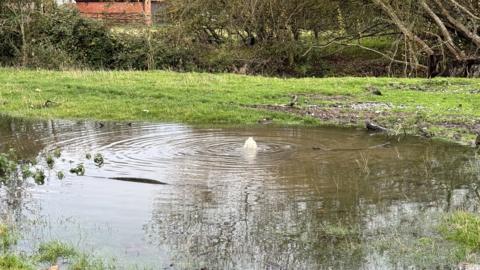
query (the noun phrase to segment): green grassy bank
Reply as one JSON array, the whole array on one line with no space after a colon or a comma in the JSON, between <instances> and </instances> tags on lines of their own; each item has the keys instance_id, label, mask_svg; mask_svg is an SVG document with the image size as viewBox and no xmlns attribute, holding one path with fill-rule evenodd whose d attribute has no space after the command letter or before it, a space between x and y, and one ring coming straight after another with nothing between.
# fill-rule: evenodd
<instances>
[{"instance_id":1,"label":"green grassy bank","mask_svg":"<svg viewBox=\"0 0 480 270\"><path fill-rule=\"evenodd\" d=\"M178 122L203 125L254 125L270 123L275 125L301 125L314 126L328 124L343 126L361 126L368 119L384 126L396 134L410 133L470 143L475 139L476 130L480 125L480 80L470 79L449 79L443 78L431 80L420 79L372 78L323 78L285 79L223 74L152 72L46 71L0 69L0 111L10 116L41 118L76 118L102 120L129 120ZM298 103L295 107L286 106L294 95L299 95Z\"/></svg>"}]
</instances>

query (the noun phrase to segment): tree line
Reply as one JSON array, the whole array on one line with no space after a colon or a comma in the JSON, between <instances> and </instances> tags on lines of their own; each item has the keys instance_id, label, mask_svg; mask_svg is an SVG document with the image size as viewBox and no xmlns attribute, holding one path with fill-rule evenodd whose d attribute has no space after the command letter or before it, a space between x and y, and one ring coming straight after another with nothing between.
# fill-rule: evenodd
<instances>
[{"instance_id":1,"label":"tree line","mask_svg":"<svg viewBox=\"0 0 480 270\"><path fill-rule=\"evenodd\" d=\"M228 71L265 74L270 75L317 76L325 75L343 60L346 64L357 65L358 55L368 54L382 60L364 61L366 66L376 63L383 69L378 75L428 76L453 76L480 77L480 1L473 0L251 0L169 0L163 18L164 24L151 27L133 26L114 26L81 17L71 5L59 5L53 0L0 0L0 62L4 65L33 66L51 68L74 67L120 69L147 69L166 68L185 71L192 70L221 72Z\"/></svg>"}]
</instances>

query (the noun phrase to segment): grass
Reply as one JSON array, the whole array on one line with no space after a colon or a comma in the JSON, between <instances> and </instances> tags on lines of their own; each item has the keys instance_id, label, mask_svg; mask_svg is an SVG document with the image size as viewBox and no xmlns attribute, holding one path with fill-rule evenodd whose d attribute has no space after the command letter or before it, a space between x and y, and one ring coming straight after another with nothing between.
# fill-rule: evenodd
<instances>
[{"instance_id":1,"label":"grass","mask_svg":"<svg viewBox=\"0 0 480 270\"><path fill-rule=\"evenodd\" d=\"M3 224L0 221L0 252L2 252L8 250L12 245L16 244L16 239L12 234L11 230L9 229L7 225Z\"/></svg>"},{"instance_id":2,"label":"grass","mask_svg":"<svg viewBox=\"0 0 480 270\"><path fill-rule=\"evenodd\" d=\"M34 268L22 258L16 255L8 254L6 255L0 255L0 269L5 270L33 270Z\"/></svg>"},{"instance_id":3,"label":"grass","mask_svg":"<svg viewBox=\"0 0 480 270\"><path fill-rule=\"evenodd\" d=\"M476 251L480 251L480 216L468 212L458 211L451 214L444 219L440 227L440 231L445 238L456 242L470 250Z\"/></svg>"},{"instance_id":4,"label":"grass","mask_svg":"<svg viewBox=\"0 0 480 270\"><path fill-rule=\"evenodd\" d=\"M14 233L11 228L4 224L0 223L0 270L23 270L46 269L50 266L61 264L63 269L67 264L69 267L65 269L78 270L92 270L123 269L128 269L124 267L117 267L117 265L107 263L106 260L78 251L74 246L57 240L41 243L37 249L29 254L22 252L16 252L14 248L17 240L13 237Z\"/></svg>"},{"instance_id":5,"label":"grass","mask_svg":"<svg viewBox=\"0 0 480 270\"><path fill-rule=\"evenodd\" d=\"M38 250L38 261L42 262L46 262L52 264L52 265L57 263L58 259L62 258L63 259L70 259L78 255L74 248L67 244L59 241L50 241L52 242L42 243Z\"/></svg>"},{"instance_id":6,"label":"grass","mask_svg":"<svg viewBox=\"0 0 480 270\"><path fill-rule=\"evenodd\" d=\"M134 267L129 267L112 264L103 259L87 254L80 252L72 246L63 242L57 241L52 241L50 242L42 243L37 251L29 255L23 253L19 254L11 251L4 251L0 253L0 270L23 270L46 269L50 266L58 265L60 263L61 269L82 270L102 270L125 269L137 269Z\"/></svg>"},{"instance_id":7,"label":"grass","mask_svg":"<svg viewBox=\"0 0 480 270\"><path fill-rule=\"evenodd\" d=\"M469 251L463 246L446 238L439 230L442 223L449 214L441 212L432 212L427 211L414 215L408 214L400 218L394 218L392 223L385 226L380 226L369 232L366 241L371 249L384 255L389 263L396 269L457 269L457 265L461 262L469 262L478 263L475 253Z\"/></svg>"},{"instance_id":8,"label":"grass","mask_svg":"<svg viewBox=\"0 0 480 270\"><path fill-rule=\"evenodd\" d=\"M227 74L179 73L164 71L151 72L115 71L57 71L0 69L0 108L3 113L13 117L87 119L125 121L154 121L177 122L201 125L255 125L261 119L272 119L275 125L300 125L304 126L335 125L363 125L365 119L371 119L394 130L402 130L409 133L422 134L427 130L436 137L470 143L475 137L474 131L480 114L480 79L447 79L443 78L431 80L421 79L369 78L317 78L287 79ZM275 105L287 104L293 94L299 95L298 107L291 109ZM370 93L372 88L380 90L381 96ZM307 113L311 110L315 111L314 116Z\"/></svg>"}]
</instances>

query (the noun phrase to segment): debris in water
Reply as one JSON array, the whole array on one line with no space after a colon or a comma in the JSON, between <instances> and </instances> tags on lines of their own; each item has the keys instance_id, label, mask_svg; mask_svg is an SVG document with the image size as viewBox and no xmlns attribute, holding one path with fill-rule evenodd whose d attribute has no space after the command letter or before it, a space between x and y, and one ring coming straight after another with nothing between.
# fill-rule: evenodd
<instances>
[{"instance_id":1,"label":"debris in water","mask_svg":"<svg viewBox=\"0 0 480 270\"><path fill-rule=\"evenodd\" d=\"M143 183L147 184L166 185L168 184L164 182L158 180L145 178L129 177L108 177L108 179L115 180L131 182Z\"/></svg>"},{"instance_id":2,"label":"debris in water","mask_svg":"<svg viewBox=\"0 0 480 270\"><path fill-rule=\"evenodd\" d=\"M369 121L366 121L366 129L370 131L379 132L386 132L389 130L386 128Z\"/></svg>"},{"instance_id":3,"label":"debris in water","mask_svg":"<svg viewBox=\"0 0 480 270\"><path fill-rule=\"evenodd\" d=\"M273 123L273 119L269 117L267 117L262 119L261 119L257 121L257 123L265 125L268 125Z\"/></svg>"}]
</instances>

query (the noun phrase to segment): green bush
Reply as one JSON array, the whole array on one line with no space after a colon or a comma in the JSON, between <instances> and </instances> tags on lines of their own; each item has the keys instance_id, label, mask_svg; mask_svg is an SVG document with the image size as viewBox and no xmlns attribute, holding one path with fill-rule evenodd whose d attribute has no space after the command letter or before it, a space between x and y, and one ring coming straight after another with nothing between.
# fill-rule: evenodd
<instances>
[{"instance_id":1,"label":"green bush","mask_svg":"<svg viewBox=\"0 0 480 270\"><path fill-rule=\"evenodd\" d=\"M34 28L35 43L33 47L39 50L51 51L57 53L62 52L60 60L64 60L68 66L74 63L79 66L85 66L91 68L103 68L111 65L111 57L115 49L115 44L109 29L100 22L82 17L76 10L63 7L54 9L52 13L45 13L40 15L35 18L36 22L32 24ZM54 58L44 58L42 63L47 63L49 59L52 61L59 61Z\"/></svg>"},{"instance_id":2,"label":"green bush","mask_svg":"<svg viewBox=\"0 0 480 270\"><path fill-rule=\"evenodd\" d=\"M101 22L83 17L74 9L62 6L54 8L46 12L37 12L31 15L27 33L27 58L22 52L22 39L19 35L18 26L0 27L0 34L7 39L0 40L0 63L4 65L13 65L24 64L32 68L63 69L77 68L135 70L164 69L180 71L236 72L244 66L249 74L301 76L323 75L323 66L319 57L316 53L303 54L308 49L301 41L289 40L281 42L266 41L250 46L239 40L226 38L220 43L212 43L199 38L189 30L174 24L165 25L160 28L134 27L119 27L111 29Z\"/></svg>"}]
</instances>

